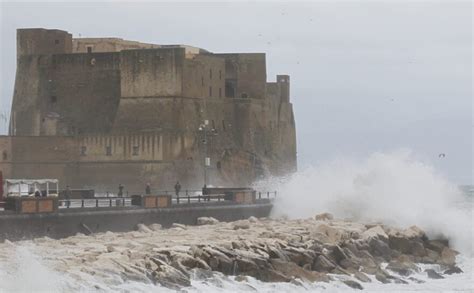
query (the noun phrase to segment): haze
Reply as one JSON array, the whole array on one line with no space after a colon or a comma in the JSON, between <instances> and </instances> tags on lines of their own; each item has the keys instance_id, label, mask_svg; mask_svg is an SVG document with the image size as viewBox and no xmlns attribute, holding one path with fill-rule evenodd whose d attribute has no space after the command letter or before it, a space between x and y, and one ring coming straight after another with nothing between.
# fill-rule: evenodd
<instances>
[{"instance_id":1,"label":"haze","mask_svg":"<svg viewBox=\"0 0 474 293\"><path fill-rule=\"evenodd\" d=\"M0 113L5 116L9 114L14 83L16 62L16 29L36 27L64 29L72 33L74 37L115 37L160 44L188 44L204 48L213 52L263 52L267 54L267 80L274 80L277 73L291 75L291 97L295 111L298 145L299 169L338 157L363 158L375 152L384 152L402 148L411 149L421 160L430 164L455 183L473 184L472 59L472 4L468 2L367 2L265 3L141 3L137 4L125 3L1 3L1 46ZM7 134L8 123L0 117L0 134Z\"/></svg>"}]
</instances>

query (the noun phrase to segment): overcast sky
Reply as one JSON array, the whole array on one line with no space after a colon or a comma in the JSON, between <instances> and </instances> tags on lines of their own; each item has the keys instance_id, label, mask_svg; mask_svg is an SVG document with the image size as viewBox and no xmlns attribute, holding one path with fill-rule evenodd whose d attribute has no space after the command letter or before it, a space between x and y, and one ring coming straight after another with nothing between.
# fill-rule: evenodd
<instances>
[{"instance_id":1,"label":"overcast sky","mask_svg":"<svg viewBox=\"0 0 474 293\"><path fill-rule=\"evenodd\" d=\"M121 3L83 4L47 3L1 4L1 42L0 113L9 112L14 84L17 28L38 27L65 29L75 36L96 37L106 36L162 44L188 44L204 48L214 52L263 52L267 54L267 75L269 81L275 81L275 74L289 74L291 78L291 98L294 105L297 129L299 168L314 165L338 157L362 158L376 151L388 151L400 148L412 149L422 160L430 163L456 183L472 183L473 164L472 39L472 2L410 2L406 1L378 2L339 2L330 1L311 3L174 3L151 3L131 4ZM0 117L0 133L5 133L6 128ZM439 153L446 153L446 158L438 158Z\"/></svg>"}]
</instances>

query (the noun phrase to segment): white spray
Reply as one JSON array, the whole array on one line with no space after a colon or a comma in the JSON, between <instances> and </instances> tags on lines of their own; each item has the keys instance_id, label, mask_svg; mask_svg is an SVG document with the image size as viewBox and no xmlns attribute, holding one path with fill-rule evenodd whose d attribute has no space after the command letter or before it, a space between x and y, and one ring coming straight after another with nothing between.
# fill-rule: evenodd
<instances>
[{"instance_id":1,"label":"white spray","mask_svg":"<svg viewBox=\"0 0 474 293\"><path fill-rule=\"evenodd\" d=\"M444 236L450 239L455 248L468 253L472 252L473 219L472 212L472 202L467 199L456 186L448 181L432 167L414 159L413 155L408 149L389 153L375 153L362 162L344 159L335 160L317 167L308 168L284 179L274 179L258 184L270 188L277 188L279 195L274 208L274 216L285 215L291 218L306 218L322 212L332 212L336 217L367 221L380 221L387 224L405 227L416 225L422 228L432 237Z\"/></svg>"}]
</instances>

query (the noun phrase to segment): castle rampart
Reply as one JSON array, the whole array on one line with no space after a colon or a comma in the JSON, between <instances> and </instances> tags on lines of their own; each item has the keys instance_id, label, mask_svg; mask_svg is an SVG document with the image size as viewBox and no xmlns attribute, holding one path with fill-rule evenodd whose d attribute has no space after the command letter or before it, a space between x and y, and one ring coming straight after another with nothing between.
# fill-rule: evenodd
<instances>
[{"instance_id":1,"label":"castle rampart","mask_svg":"<svg viewBox=\"0 0 474 293\"><path fill-rule=\"evenodd\" d=\"M0 169L14 177L43 177L47 175L75 186L113 186L119 183L140 187L147 180L163 186L177 179L190 186L202 186L202 175L205 157L210 157L211 164L207 169L213 184L247 184L263 176L284 174L296 170L296 143L294 119L289 90L289 75L278 75L275 82L267 82L265 53L243 53L215 54L199 48L182 45L159 45L142 43L113 38L74 38L66 31L38 29L19 29L18 34L18 62L10 125L10 137L0 137L0 147L12 154L9 160L0 161Z\"/></svg>"}]
</instances>

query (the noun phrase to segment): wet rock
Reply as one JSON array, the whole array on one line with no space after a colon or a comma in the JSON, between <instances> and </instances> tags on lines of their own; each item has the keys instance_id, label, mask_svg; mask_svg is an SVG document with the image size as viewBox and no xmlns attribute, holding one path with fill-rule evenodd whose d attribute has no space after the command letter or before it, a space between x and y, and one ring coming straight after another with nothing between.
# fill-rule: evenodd
<instances>
[{"instance_id":1,"label":"wet rock","mask_svg":"<svg viewBox=\"0 0 474 293\"><path fill-rule=\"evenodd\" d=\"M315 220L324 221L329 221L334 219L333 215L329 213L321 213L323 214L319 214L315 216Z\"/></svg>"},{"instance_id":2,"label":"wet rock","mask_svg":"<svg viewBox=\"0 0 474 293\"><path fill-rule=\"evenodd\" d=\"M382 257L386 260L389 260L391 257L392 251L390 247L384 242L380 240L375 238L371 238L369 241L369 247L370 251L374 256L378 256Z\"/></svg>"},{"instance_id":3,"label":"wet rock","mask_svg":"<svg viewBox=\"0 0 474 293\"><path fill-rule=\"evenodd\" d=\"M116 250L116 248L114 246L110 245L109 244L106 248L108 253L109 252L110 253L111 252L115 252Z\"/></svg>"},{"instance_id":4,"label":"wet rock","mask_svg":"<svg viewBox=\"0 0 474 293\"><path fill-rule=\"evenodd\" d=\"M354 289L363 290L363 288L361 284L355 281L351 280L344 280L343 283L350 287Z\"/></svg>"},{"instance_id":5,"label":"wet rock","mask_svg":"<svg viewBox=\"0 0 474 293\"><path fill-rule=\"evenodd\" d=\"M320 239L323 240L321 241L326 243L337 244L344 238L343 231L340 230L325 224L321 224L316 227L317 228L311 232L312 236L316 236L315 233L319 233L323 235L325 239ZM347 234L346 238L350 238Z\"/></svg>"},{"instance_id":6,"label":"wet rock","mask_svg":"<svg viewBox=\"0 0 474 293\"><path fill-rule=\"evenodd\" d=\"M386 241L388 240L388 236L385 232L381 226L375 226L365 231L361 234L361 239L366 240L370 239L371 238L375 238L379 240Z\"/></svg>"},{"instance_id":7,"label":"wet rock","mask_svg":"<svg viewBox=\"0 0 474 293\"><path fill-rule=\"evenodd\" d=\"M355 272L354 273L354 277L360 281L363 282L367 283L372 281L371 280L367 275L362 272L357 271Z\"/></svg>"},{"instance_id":8,"label":"wet rock","mask_svg":"<svg viewBox=\"0 0 474 293\"><path fill-rule=\"evenodd\" d=\"M336 268L337 265L324 255L318 255L313 264L312 269L319 272L329 272Z\"/></svg>"},{"instance_id":9,"label":"wet rock","mask_svg":"<svg viewBox=\"0 0 474 293\"><path fill-rule=\"evenodd\" d=\"M408 279L413 282L418 283L418 284L425 283L425 281L418 279L414 277L409 277Z\"/></svg>"},{"instance_id":10,"label":"wet rock","mask_svg":"<svg viewBox=\"0 0 474 293\"><path fill-rule=\"evenodd\" d=\"M456 252L448 247L446 247L442 250L440 258L440 263L446 265L451 266L455 265L456 258L457 252Z\"/></svg>"},{"instance_id":11,"label":"wet rock","mask_svg":"<svg viewBox=\"0 0 474 293\"><path fill-rule=\"evenodd\" d=\"M144 224L140 223L141 224L137 224L137 230L140 232L146 233L150 233L153 231Z\"/></svg>"},{"instance_id":12,"label":"wet rock","mask_svg":"<svg viewBox=\"0 0 474 293\"><path fill-rule=\"evenodd\" d=\"M257 218L253 216L252 216L248 218L248 221L251 223L258 223L259 222L258 218Z\"/></svg>"},{"instance_id":13,"label":"wet rock","mask_svg":"<svg viewBox=\"0 0 474 293\"><path fill-rule=\"evenodd\" d=\"M410 262L392 261L391 261L386 268L387 269L397 273L400 275L404 276L408 276L414 273L418 268L414 264Z\"/></svg>"},{"instance_id":14,"label":"wet rock","mask_svg":"<svg viewBox=\"0 0 474 293\"><path fill-rule=\"evenodd\" d=\"M438 262L439 258L440 258L440 254L433 250L429 249L425 249L426 253L426 255L425 256L421 258L420 262L433 264Z\"/></svg>"},{"instance_id":15,"label":"wet rock","mask_svg":"<svg viewBox=\"0 0 474 293\"><path fill-rule=\"evenodd\" d=\"M216 219L212 217L201 217L197 218L197 225L213 225L218 223L220 222Z\"/></svg>"},{"instance_id":16,"label":"wet rock","mask_svg":"<svg viewBox=\"0 0 474 293\"><path fill-rule=\"evenodd\" d=\"M438 254L442 254L441 253L445 247L447 247L449 244L448 240L438 239L434 240L429 240L425 242L425 247L438 253Z\"/></svg>"},{"instance_id":17,"label":"wet rock","mask_svg":"<svg viewBox=\"0 0 474 293\"><path fill-rule=\"evenodd\" d=\"M150 225L149 224L149 228L154 231L160 231L162 229L162 225L160 224L155 223Z\"/></svg>"},{"instance_id":18,"label":"wet rock","mask_svg":"<svg viewBox=\"0 0 474 293\"><path fill-rule=\"evenodd\" d=\"M248 282L248 280L249 280L247 276L241 275L237 275L239 276L236 276L234 280L238 282Z\"/></svg>"},{"instance_id":19,"label":"wet rock","mask_svg":"<svg viewBox=\"0 0 474 293\"><path fill-rule=\"evenodd\" d=\"M267 270L263 270L259 271L258 275L258 279L265 282L289 282L293 279L273 269L265 269Z\"/></svg>"},{"instance_id":20,"label":"wet rock","mask_svg":"<svg viewBox=\"0 0 474 293\"><path fill-rule=\"evenodd\" d=\"M434 270L432 269L428 269L424 271L427 273L427 274L429 278L434 279L441 279L445 278Z\"/></svg>"},{"instance_id":21,"label":"wet rock","mask_svg":"<svg viewBox=\"0 0 474 293\"><path fill-rule=\"evenodd\" d=\"M150 260L154 261L158 268L153 272L151 274L151 278L154 283L157 283L165 287L176 290L180 289L182 287L186 287L191 285L190 278L177 269L157 259L153 258Z\"/></svg>"},{"instance_id":22,"label":"wet rock","mask_svg":"<svg viewBox=\"0 0 474 293\"><path fill-rule=\"evenodd\" d=\"M458 267L454 265L452 266L446 270L445 269L444 274L450 275L455 274L463 273L463 270Z\"/></svg>"},{"instance_id":23,"label":"wet rock","mask_svg":"<svg viewBox=\"0 0 474 293\"><path fill-rule=\"evenodd\" d=\"M249 229L250 227L250 222L247 220L242 220L234 222L233 227L234 230L243 229Z\"/></svg>"},{"instance_id":24,"label":"wet rock","mask_svg":"<svg viewBox=\"0 0 474 293\"><path fill-rule=\"evenodd\" d=\"M186 226L182 224L177 223L173 223L171 226L171 228L175 228L179 229L186 230Z\"/></svg>"},{"instance_id":25,"label":"wet rock","mask_svg":"<svg viewBox=\"0 0 474 293\"><path fill-rule=\"evenodd\" d=\"M328 281L329 279L325 274L316 272L308 271L299 266L292 262L286 262L276 259L271 259L270 262L274 270L277 271L286 276L303 279L311 282L324 281Z\"/></svg>"}]
</instances>

